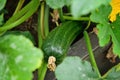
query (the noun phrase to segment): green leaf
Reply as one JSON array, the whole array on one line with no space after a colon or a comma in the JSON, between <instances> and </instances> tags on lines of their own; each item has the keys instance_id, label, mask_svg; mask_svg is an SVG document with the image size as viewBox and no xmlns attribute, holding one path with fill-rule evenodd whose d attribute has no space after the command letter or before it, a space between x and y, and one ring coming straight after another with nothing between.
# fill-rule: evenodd
<instances>
[{"instance_id":1,"label":"green leaf","mask_svg":"<svg viewBox=\"0 0 120 80\"><path fill-rule=\"evenodd\" d=\"M8 31L3 35L1 36L3 36L11 34L16 35L24 35L24 36L32 41L35 46L35 41L33 37L29 31Z\"/></svg>"},{"instance_id":2,"label":"green leaf","mask_svg":"<svg viewBox=\"0 0 120 80\"><path fill-rule=\"evenodd\" d=\"M42 51L39 49L35 48L30 40L21 35L19 36L18 34L17 36L13 35L5 35L7 36L0 37L0 80L32 80L32 72L36 69L40 67L42 61L43 55Z\"/></svg>"},{"instance_id":3,"label":"green leaf","mask_svg":"<svg viewBox=\"0 0 120 80\"><path fill-rule=\"evenodd\" d=\"M0 28L3 24L4 18L4 14L0 14Z\"/></svg>"},{"instance_id":4,"label":"green leaf","mask_svg":"<svg viewBox=\"0 0 120 80\"><path fill-rule=\"evenodd\" d=\"M119 37L120 31L120 22L119 24L120 20L120 16L117 16L116 22L115 20L112 24L111 22L110 24L109 19L108 17L110 13L111 9L110 5L106 6L101 6L97 11L93 11L90 17L90 18L93 22L100 23L97 25L98 31L98 35L100 46L105 46L108 42L109 44L110 38L112 38L113 46L113 52L119 56L120 58L120 49L119 51L120 47L120 35Z\"/></svg>"},{"instance_id":5,"label":"green leaf","mask_svg":"<svg viewBox=\"0 0 120 80\"><path fill-rule=\"evenodd\" d=\"M5 5L7 0L0 0L0 12L4 7Z\"/></svg>"},{"instance_id":6,"label":"green leaf","mask_svg":"<svg viewBox=\"0 0 120 80\"><path fill-rule=\"evenodd\" d=\"M119 80L120 78L120 71L116 71L116 69L114 67L109 73L105 79L106 80Z\"/></svg>"},{"instance_id":7,"label":"green leaf","mask_svg":"<svg viewBox=\"0 0 120 80\"><path fill-rule=\"evenodd\" d=\"M117 68L120 68L120 64L117 64L117 65L110 69L104 76L105 80L119 80L120 76L120 70Z\"/></svg>"},{"instance_id":8,"label":"green leaf","mask_svg":"<svg viewBox=\"0 0 120 80\"><path fill-rule=\"evenodd\" d=\"M112 38L113 46L113 52L119 56L120 58L120 16L117 16L116 22L115 20L113 23L111 23L110 31L109 31Z\"/></svg>"},{"instance_id":9,"label":"green leaf","mask_svg":"<svg viewBox=\"0 0 120 80\"><path fill-rule=\"evenodd\" d=\"M106 5L106 6L103 5L101 6L97 9L93 11L92 12L90 18L92 22L100 23L104 24L102 23L107 23L109 21L108 17L112 9L110 5ZM103 16L103 14L104 14L104 15Z\"/></svg>"},{"instance_id":10,"label":"green leaf","mask_svg":"<svg viewBox=\"0 0 120 80\"><path fill-rule=\"evenodd\" d=\"M57 79L58 80L97 80L98 78L98 74L97 76L96 72L93 71L91 66L89 62L85 61L83 61L78 57L68 57L63 61L64 62L59 65L58 66L55 72Z\"/></svg>"},{"instance_id":11,"label":"green leaf","mask_svg":"<svg viewBox=\"0 0 120 80\"><path fill-rule=\"evenodd\" d=\"M106 5L105 7L104 5L102 6L96 10L92 12L90 17L91 21L98 23L101 23L97 25L98 31L98 35L97 35L99 39L99 42L100 46L104 46L109 43L110 39L110 31L109 33L110 29L110 25L108 17L109 13L110 15L111 9L110 5Z\"/></svg>"},{"instance_id":12,"label":"green leaf","mask_svg":"<svg viewBox=\"0 0 120 80\"><path fill-rule=\"evenodd\" d=\"M46 2L51 8L56 9L61 8L66 5L70 5L72 1L73 0L46 0Z\"/></svg>"},{"instance_id":13,"label":"green leaf","mask_svg":"<svg viewBox=\"0 0 120 80\"><path fill-rule=\"evenodd\" d=\"M71 8L72 15L75 17L79 17L79 16L87 14L99 7L103 4L105 5L109 3L111 1L109 0L101 0L103 1L99 0L73 0Z\"/></svg>"},{"instance_id":14,"label":"green leaf","mask_svg":"<svg viewBox=\"0 0 120 80\"><path fill-rule=\"evenodd\" d=\"M97 27L99 31L98 30L98 35L97 35L99 39L99 43L101 47L102 45L102 47L109 43L110 39L110 34L109 29L110 31L110 25L108 24L98 24Z\"/></svg>"}]
</instances>

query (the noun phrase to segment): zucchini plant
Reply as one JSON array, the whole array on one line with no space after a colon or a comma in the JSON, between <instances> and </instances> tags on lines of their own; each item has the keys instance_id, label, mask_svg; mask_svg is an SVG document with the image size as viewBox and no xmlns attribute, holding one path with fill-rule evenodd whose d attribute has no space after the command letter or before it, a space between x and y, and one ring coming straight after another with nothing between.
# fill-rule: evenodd
<instances>
[{"instance_id":1,"label":"zucchini plant","mask_svg":"<svg viewBox=\"0 0 120 80\"><path fill-rule=\"evenodd\" d=\"M99 44L102 48L103 47L109 43L111 40L113 47L113 54L118 56L119 58L120 56L120 36L119 38L120 30L120 15L119 17L120 9L120 1L118 0L103 0L105 1L97 0L29 0L31 1L19 0L18 4L12 14L12 16L7 19L3 16L5 16L6 4L7 0L0 0L0 56L0 80L31 80L35 77L31 73L37 69L37 73L38 75L37 80L44 80L48 69L51 71L55 72L55 77L59 80L119 80L120 76L120 64L118 64L111 69L107 72L105 74L101 75L99 70L96 64L95 58L94 57L92 48L88 33L88 29L92 28L91 24L94 24L97 29L98 29L96 34L97 34L99 40ZM90 58L90 62L86 61L84 61L80 58L76 56L68 57L67 54L68 50L77 37L81 36L82 34L85 40L88 51L89 56ZM38 38L32 35L31 35L29 31L19 31L21 30L15 31L13 29L30 18L35 13L37 13L37 24L36 29L37 27ZM51 23L54 23L55 25L56 26L52 27ZM34 38L38 39L37 42L34 39Z\"/></svg>"}]
</instances>

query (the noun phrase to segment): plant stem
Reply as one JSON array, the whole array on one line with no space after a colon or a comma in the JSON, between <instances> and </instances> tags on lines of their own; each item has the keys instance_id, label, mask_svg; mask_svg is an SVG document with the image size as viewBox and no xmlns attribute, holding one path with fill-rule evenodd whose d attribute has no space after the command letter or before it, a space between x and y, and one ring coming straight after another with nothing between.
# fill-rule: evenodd
<instances>
[{"instance_id":1,"label":"plant stem","mask_svg":"<svg viewBox=\"0 0 120 80\"><path fill-rule=\"evenodd\" d=\"M39 0L33 0L29 3L28 4L27 6L26 6L16 14L9 19L1 28L0 26L0 33L8 30L11 29L16 26L20 24L30 17L37 9L39 5Z\"/></svg>"},{"instance_id":2,"label":"plant stem","mask_svg":"<svg viewBox=\"0 0 120 80\"><path fill-rule=\"evenodd\" d=\"M86 44L88 51L91 63L92 66L95 70L100 78L101 78L101 75L97 66L93 53L91 44L90 39L88 35L87 31L84 31L84 36Z\"/></svg>"},{"instance_id":3,"label":"plant stem","mask_svg":"<svg viewBox=\"0 0 120 80\"><path fill-rule=\"evenodd\" d=\"M38 17L38 37L39 43L39 47L41 47L44 39L45 39L45 36L46 38L49 32L49 7L45 4L44 0L42 3L41 1L41 6L39 10Z\"/></svg>"},{"instance_id":4,"label":"plant stem","mask_svg":"<svg viewBox=\"0 0 120 80\"><path fill-rule=\"evenodd\" d=\"M45 2L43 0L41 3L41 8L39 10L38 25L38 37L39 45L38 43L39 47L40 48L41 48L43 41L48 34L49 32L49 27L48 23L49 17L49 8L46 4L45 6ZM38 80L44 80L47 69L47 63L43 60L41 67L38 69Z\"/></svg>"},{"instance_id":5,"label":"plant stem","mask_svg":"<svg viewBox=\"0 0 120 80\"><path fill-rule=\"evenodd\" d=\"M26 6L19 11L18 10L17 14L13 15L4 25L4 26L12 23L16 21L22 17L29 11L31 10L32 6L32 4L33 6L35 1L34 0L30 2L26 5Z\"/></svg>"},{"instance_id":6,"label":"plant stem","mask_svg":"<svg viewBox=\"0 0 120 80\"><path fill-rule=\"evenodd\" d=\"M44 80L47 69L47 63L43 61L41 66L38 70L38 80Z\"/></svg>"},{"instance_id":7,"label":"plant stem","mask_svg":"<svg viewBox=\"0 0 120 80\"><path fill-rule=\"evenodd\" d=\"M45 2L43 2L45 1L41 2L41 6L40 19L40 27L42 39L45 39L44 26L44 14L45 6Z\"/></svg>"},{"instance_id":8,"label":"plant stem","mask_svg":"<svg viewBox=\"0 0 120 80\"><path fill-rule=\"evenodd\" d=\"M58 8L59 16L61 21L64 22L65 20L63 16L63 12L61 7L59 10Z\"/></svg>"},{"instance_id":9,"label":"plant stem","mask_svg":"<svg viewBox=\"0 0 120 80\"><path fill-rule=\"evenodd\" d=\"M44 28L45 32L44 30L45 34L45 36L46 38L49 32L49 6L47 5L45 5L45 9L44 18Z\"/></svg>"},{"instance_id":10,"label":"plant stem","mask_svg":"<svg viewBox=\"0 0 120 80\"><path fill-rule=\"evenodd\" d=\"M85 17L75 18L71 16L65 16L64 14L63 18L67 20L71 20L84 21L89 21L91 19L89 17Z\"/></svg>"},{"instance_id":11,"label":"plant stem","mask_svg":"<svg viewBox=\"0 0 120 80\"><path fill-rule=\"evenodd\" d=\"M41 22L41 6L40 9L38 11L38 47L41 48L43 41L41 29L41 24L44 24L42 23ZM41 3L42 3L42 2L41 1ZM43 12L42 11L42 13L43 13Z\"/></svg>"},{"instance_id":12,"label":"plant stem","mask_svg":"<svg viewBox=\"0 0 120 80\"><path fill-rule=\"evenodd\" d=\"M19 0L17 7L15 10L16 11L12 14L14 15L20 10L25 0Z\"/></svg>"},{"instance_id":13,"label":"plant stem","mask_svg":"<svg viewBox=\"0 0 120 80\"><path fill-rule=\"evenodd\" d=\"M91 21L88 21L88 24L86 28L84 29L86 30L90 27Z\"/></svg>"}]
</instances>

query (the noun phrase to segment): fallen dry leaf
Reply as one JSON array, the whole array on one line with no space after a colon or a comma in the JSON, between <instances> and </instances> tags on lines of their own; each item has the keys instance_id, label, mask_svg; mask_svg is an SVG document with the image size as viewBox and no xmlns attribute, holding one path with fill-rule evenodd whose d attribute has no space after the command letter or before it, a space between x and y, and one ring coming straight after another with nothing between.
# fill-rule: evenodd
<instances>
[{"instance_id":1,"label":"fallen dry leaf","mask_svg":"<svg viewBox=\"0 0 120 80\"><path fill-rule=\"evenodd\" d=\"M59 18L59 14L58 10L54 9L56 10L53 10L53 13L51 13L53 19L52 20L53 22L57 22Z\"/></svg>"},{"instance_id":2,"label":"fallen dry leaf","mask_svg":"<svg viewBox=\"0 0 120 80\"><path fill-rule=\"evenodd\" d=\"M106 56L106 58L110 60L110 62L115 63L117 61L115 60L116 58L118 56L113 53L113 45L111 46L110 47Z\"/></svg>"},{"instance_id":3,"label":"fallen dry leaf","mask_svg":"<svg viewBox=\"0 0 120 80\"><path fill-rule=\"evenodd\" d=\"M98 29L95 27L94 27L92 32L94 32L97 36L98 32Z\"/></svg>"}]
</instances>

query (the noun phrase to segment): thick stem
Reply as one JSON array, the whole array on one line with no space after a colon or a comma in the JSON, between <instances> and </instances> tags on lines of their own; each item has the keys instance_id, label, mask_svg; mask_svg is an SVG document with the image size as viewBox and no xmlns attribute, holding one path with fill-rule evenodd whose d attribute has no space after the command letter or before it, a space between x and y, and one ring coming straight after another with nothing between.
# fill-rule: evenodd
<instances>
[{"instance_id":1,"label":"thick stem","mask_svg":"<svg viewBox=\"0 0 120 80\"><path fill-rule=\"evenodd\" d=\"M41 8L39 10L38 25L38 39L39 43L38 41L39 48L41 48L43 41L48 34L49 32L49 28L48 23L49 17L48 19L49 15L49 10L48 6L45 6L45 2L43 2L45 1L41 2ZM47 69L47 64L43 59L42 65L38 70L38 80L44 80Z\"/></svg>"},{"instance_id":2,"label":"thick stem","mask_svg":"<svg viewBox=\"0 0 120 80\"><path fill-rule=\"evenodd\" d=\"M84 21L89 21L91 19L89 17L85 17L75 18L71 16L63 16L63 18L67 20L71 20Z\"/></svg>"},{"instance_id":3,"label":"thick stem","mask_svg":"<svg viewBox=\"0 0 120 80\"><path fill-rule=\"evenodd\" d=\"M47 22L47 19L44 18L48 18L47 15L45 13L46 10L45 10L45 2L41 2L41 5L39 10L39 13L38 13L38 44L40 49L41 48L43 41L45 39L46 36L45 36L45 29L44 29L46 25L48 27L48 22ZM49 34L46 32L46 35ZM46 22L47 24L45 24ZM45 20L45 21L44 21ZM47 30L46 31L47 31Z\"/></svg>"},{"instance_id":4,"label":"thick stem","mask_svg":"<svg viewBox=\"0 0 120 80\"><path fill-rule=\"evenodd\" d=\"M38 80L44 80L47 69L47 63L44 61L43 61L41 66L38 70Z\"/></svg>"},{"instance_id":5,"label":"thick stem","mask_svg":"<svg viewBox=\"0 0 120 80\"><path fill-rule=\"evenodd\" d=\"M88 35L87 31L84 31L84 36L86 44L88 51L91 63L92 66L95 70L100 78L101 78L101 75L97 66L94 56L92 49L91 43Z\"/></svg>"},{"instance_id":6,"label":"thick stem","mask_svg":"<svg viewBox=\"0 0 120 80\"><path fill-rule=\"evenodd\" d=\"M44 30L45 34L45 36L46 38L49 32L49 6L47 5L45 5L45 9L44 18L44 28L45 32Z\"/></svg>"},{"instance_id":7,"label":"thick stem","mask_svg":"<svg viewBox=\"0 0 120 80\"><path fill-rule=\"evenodd\" d=\"M28 19L37 9L39 5L39 1L38 0L33 0L25 7L20 11L12 17L2 27L0 27L0 33L8 30L11 29L14 27L22 23L22 22L24 22L26 19ZM25 10L27 10L27 12ZM30 6L32 6L30 7ZM32 8L31 7L32 7Z\"/></svg>"},{"instance_id":8,"label":"thick stem","mask_svg":"<svg viewBox=\"0 0 120 80\"><path fill-rule=\"evenodd\" d=\"M40 27L42 39L46 39L45 38L44 25L44 19L45 7L45 3L44 0L41 4L41 8L40 19Z\"/></svg>"},{"instance_id":9,"label":"thick stem","mask_svg":"<svg viewBox=\"0 0 120 80\"><path fill-rule=\"evenodd\" d=\"M14 15L20 10L25 0L19 0L19 1L14 13L12 14Z\"/></svg>"},{"instance_id":10,"label":"thick stem","mask_svg":"<svg viewBox=\"0 0 120 80\"><path fill-rule=\"evenodd\" d=\"M32 7L32 4L33 6L35 1L34 0L30 2L26 5L26 6L19 11L18 10L17 14L13 15L4 25L4 26L12 23L18 20L25 15L26 12L27 14L28 10L29 12Z\"/></svg>"},{"instance_id":11,"label":"thick stem","mask_svg":"<svg viewBox=\"0 0 120 80\"><path fill-rule=\"evenodd\" d=\"M61 7L59 10L58 8L59 16L61 21L64 22L65 20L63 16L63 12Z\"/></svg>"}]
</instances>

